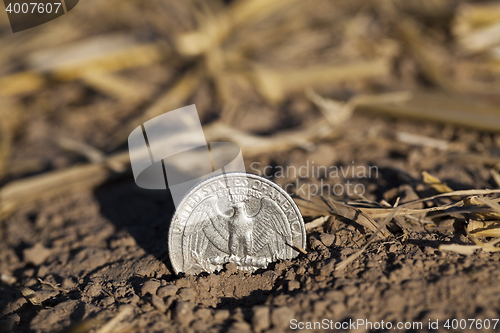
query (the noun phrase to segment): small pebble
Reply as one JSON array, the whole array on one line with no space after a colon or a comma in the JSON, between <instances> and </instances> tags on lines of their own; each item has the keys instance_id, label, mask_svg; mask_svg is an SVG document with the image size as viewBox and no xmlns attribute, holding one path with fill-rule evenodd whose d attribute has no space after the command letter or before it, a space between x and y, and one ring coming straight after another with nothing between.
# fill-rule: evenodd
<instances>
[{"instance_id":1,"label":"small pebble","mask_svg":"<svg viewBox=\"0 0 500 333\"><path fill-rule=\"evenodd\" d=\"M149 293L152 295L156 295L157 290L161 285L162 284L158 281L153 280L149 280L145 282L144 283L141 288L141 296L145 296L148 292Z\"/></svg>"},{"instance_id":2,"label":"small pebble","mask_svg":"<svg viewBox=\"0 0 500 333\"><path fill-rule=\"evenodd\" d=\"M424 248L424 253L427 255L434 255L435 253L435 249L431 247L428 246Z\"/></svg>"},{"instance_id":3,"label":"small pebble","mask_svg":"<svg viewBox=\"0 0 500 333\"><path fill-rule=\"evenodd\" d=\"M47 258L52 252L52 251L44 247L41 243L36 243L33 247L23 250L23 255L26 262L31 263L36 266L40 266L43 262L44 263Z\"/></svg>"},{"instance_id":4,"label":"small pebble","mask_svg":"<svg viewBox=\"0 0 500 333\"><path fill-rule=\"evenodd\" d=\"M269 328L270 324L270 312L269 307L265 306L254 306L252 309L253 314L252 319L252 325L255 332L261 332Z\"/></svg>"},{"instance_id":5,"label":"small pebble","mask_svg":"<svg viewBox=\"0 0 500 333\"><path fill-rule=\"evenodd\" d=\"M251 327L248 323L241 321L236 321L228 328L227 332L230 333L250 333L252 332Z\"/></svg>"},{"instance_id":6,"label":"small pebble","mask_svg":"<svg viewBox=\"0 0 500 333\"><path fill-rule=\"evenodd\" d=\"M272 310L271 319L272 324L274 328L280 329L284 329L288 328L290 324L290 320L293 319L294 315L294 311L288 307L280 307Z\"/></svg>"},{"instance_id":7,"label":"small pebble","mask_svg":"<svg viewBox=\"0 0 500 333\"><path fill-rule=\"evenodd\" d=\"M166 305L165 304L161 298L156 295L151 295L151 304L160 312L165 313L167 309Z\"/></svg>"},{"instance_id":8,"label":"small pebble","mask_svg":"<svg viewBox=\"0 0 500 333\"><path fill-rule=\"evenodd\" d=\"M236 264L233 263L229 263L225 265L225 267L227 271L229 274L233 274L237 272L238 269L237 268Z\"/></svg>"},{"instance_id":9,"label":"small pebble","mask_svg":"<svg viewBox=\"0 0 500 333\"><path fill-rule=\"evenodd\" d=\"M204 321L208 321L212 314L210 309L204 308L198 308L195 312L195 316L200 319Z\"/></svg>"},{"instance_id":10,"label":"small pebble","mask_svg":"<svg viewBox=\"0 0 500 333\"><path fill-rule=\"evenodd\" d=\"M315 314L319 314L323 313L326 309L328 305L328 302L324 300L319 300L315 302L314 302L313 306L314 312Z\"/></svg>"},{"instance_id":11,"label":"small pebble","mask_svg":"<svg viewBox=\"0 0 500 333\"><path fill-rule=\"evenodd\" d=\"M288 281L288 283L287 287L290 292L301 288L300 282L299 282L295 280L291 280L293 281Z\"/></svg>"},{"instance_id":12,"label":"small pebble","mask_svg":"<svg viewBox=\"0 0 500 333\"><path fill-rule=\"evenodd\" d=\"M95 284L90 284L86 286L83 293L87 296L93 298L100 296L103 292L102 288L99 285Z\"/></svg>"},{"instance_id":13,"label":"small pebble","mask_svg":"<svg viewBox=\"0 0 500 333\"><path fill-rule=\"evenodd\" d=\"M115 301L115 299L113 297L109 296L108 297L104 297L99 303L100 307L107 307L114 303Z\"/></svg>"},{"instance_id":14,"label":"small pebble","mask_svg":"<svg viewBox=\"0 0 500 333\"><path fill-rule=\"evenodd\" d=\"M326 247L330 247L335 241L335 236L331 234L325 233L321 233L319 237L320 240Z\"/></svg>"},{"instance_id":15,"label":"small pebble","mask_svg":"<svg viewBox=\"0 0 500 333\"><path fill-rule=\"evenodd\" d=\"M214 321L217 322L223 322L229 318L230 317L230 313L229 310L223 309L221 310L216 310L214 314Z\"/></svg>"},{"instance_id":16,"label":"small pebble","mask_svg":"<svg viewBox=\"0 0 500 333\"><path fill-rule=\"evenodd\" d=\"M178 294L179 298L184 301L190 301L194 300L195 296L195 292L193 289L189 288L181 288L180 290L179 288Z\"/></svg>"},{"instance_id":17,"label":"small pebble","mask_svg":"<svg viewBox=\"0 0 500 333\"><path fill-rule=\"evenodd\" d=\"M356 294L358 292L358 288L352 285L347 285L342 288L342 291L345 295L350 296Z\"/></svg>"},{"instance_id":18,"label":"small pebble","mask_svg":"<svg viewBox=\"0 0 500 333\"><path fill-rule=\"evenodd\" d=\"M173 319L183 326L188 326L194 318L193 311L192 313L193 306L191 303L179 301L175 306L173 313Z\"/></svg>"},{"instance_id":19,"label":"small pebble","mask_svg":"<svg viewBox=\"0 0 500 333\"><path fill-rule=\"evenodd\" d=\"M156 294L161 298L164 298L168 296L174 296L176 295L179 288L177 286L173 285L168 285L161 287L158 289Z\"/></svg>"}]
</instances>

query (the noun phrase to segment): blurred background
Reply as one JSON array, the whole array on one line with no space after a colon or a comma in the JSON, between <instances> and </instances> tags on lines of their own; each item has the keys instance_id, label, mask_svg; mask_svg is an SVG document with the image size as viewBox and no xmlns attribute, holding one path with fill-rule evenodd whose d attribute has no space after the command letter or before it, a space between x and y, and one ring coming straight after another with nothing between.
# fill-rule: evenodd
<instances>
[{"instance_id":1,"label":"blurred background","mask_svg":"<svg viewBox=\"0 0 500 333\"><path fill-rule=\"evenodd\" d=\"M264 166L289 163L262 155L298 150L314 151L316 142L342 137L349 142L375 142L381 136L395 142L435 147L443 142L428 141L421 129L409 136L389 130L380 136L380 124L395 118L441 123L426 134L450 141L461 136L460 128L473 128L472 149L493 164L497 163L499 137L493 134L500 129L500 4L495 1L423 0L380 1L350 0L304 2L292 0L202 1L109 1L85 0L66 15L38 27L12 34L6 13L0 14L0 184L4 185L14 180L91 162L91 167L72 171L37 187L28 194L15 188L2 191L3 205L47 193L49 189L78 185L88 186L110 176L127 173L126 139L131 130L145 121L165 112L194 103L204 124L207 140L229 140L239 144L248 163L257 160ZM354 113L369 117L345 123ZM334 154L320 150L317 159ZM361 137L355 131L355 127L365 128ZM332 156L325 165L339 160ZM463 153L472 148L457 149Z\"/></svg>"}]
</instances>

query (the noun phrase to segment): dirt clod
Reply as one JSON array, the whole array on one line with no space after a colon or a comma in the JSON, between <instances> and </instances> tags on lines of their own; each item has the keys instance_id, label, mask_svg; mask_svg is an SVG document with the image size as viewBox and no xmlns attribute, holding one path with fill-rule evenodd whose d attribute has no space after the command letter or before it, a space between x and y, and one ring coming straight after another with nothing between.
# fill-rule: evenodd
<instances>
[{"instance_id":1,"label":"dirt clod","mask_svg":"<svg viewBox=\"0 0 500 333\"><path fill-rule=\"evenodd\" d=\"M151 297L151 303L155 308L157 310L163 313L165 313L167 309L167 308L164 302L161 298L154 294L152 294Z\"/></svg>"},{"instance_id":2,"label":"dirt clod","mask_svg":"<svg viewBox=\"0 0 500 333\"><path fill-rule=\"evenodd\" d=\"M330 247L335 241L335 235L327 233L321 233L319 236L320 241L327 247Z\"/></svg>"},{"instance_id":3,"label":"dirt clod","mask_svg":"<svg viewBox=\"0 0 500 333\"><path fill-rule=\"evenodd\" d=\"M158 281L152 280L148 280L142 285L140 294L143 296L149 293L152 295L156 295L158 289L161 285L162 284Z\"/></svg>"},{"instance_id":4,"label":"dirt clod","mask_svg":"<svg viewBox=\"0 0 500 333\"><path fill-rule=\"evenodd\" d=\"M273 327L280 328L288 327L290 321L294 316L294 312L291 308L287 307L280 307L272 309L271 318L271 320Z\"/></svg>"},{"instance_id":5,"label":"dirt clod","mask_svg":"<svg viewBox=\"0 0 500 333\"><path fill-rule=\"evenodd\" d=\"M250 333L252 332L251 327L248 323L240 321L235 321L230 325L228 329L228 333Z\"/></svg>"},{"instance_id":6,"label":"dirt clod","mask_svg":"<svg viewBox=\"0 0 500 333\"><path fill-rule=\"evenodd\" d=\"M178 298L184 301L193 301L196 295L194 290L191 288L180 288L178 292Z\"/></svg>"},{"instance_id":7,"label":"dirt clod","mask_svg":"<svg viewBox=\"0 0 500 333\"><path fill-rule=\"evenodd\" d=\"M290 292L295 290L300 289L301 285L299 284L301 283L295 280L291 280L293 281L288 281L287 286L288 291L290 291Z\"/></svg>"},{"instance_id":8,"label":"dirt clod","mask_svg":"<svg viewBox=\"0 0 500 333\"><path fill-rule=\"evenodd\" d=\"M219 323L223 322L229 318L230 317L230 313L229 310L225 309L220 309L222 310L216 310L214 314L214 320Z\"/></svg>"},{"instance_id":9,"label":"dirt clod","mask_svg":"<svg viewBox=\"0 0 500 333\"><path fill-rule=\"evenodd\" d=\"M157 291L157 295L162 298L164 298L168 296L172 296L176 295L179 288L177 286L173 285L167 285L160 287Z\"/></svg>"},{"instance_id":10,"label":"dirt clod","mask_svg":"<svg viewBox=\"0 0 500 333\"><path fill-rule=\"evenodd\" d=\"M252 318L251 320L254 331L258 333L269 328L271 323L270 320L270 310L268 306L254 306L252 309Z\"/></svg>"},{"instance_id":11,"label":"dirt clod","mask_svg":"<svg viewBox=\"0 0 500 333\"><path fill-rule=\"evenodd\" d=\"M189 325L194 318L193 309L193 304L188 302L179 301L175 306L173 313L173 317L177 322L183 326L189 326Z\"/></svg>"},{"instance_id":12,"label":"dirt clod","mask_svg":"<svg viewBox=\"0 0 500 333\"><path fill-rule=\"evenodd\" d=\"M40 243L36 243L33 247L23 250L23 255L26 261L26 262L31 263L36 266L40 266L43 262L44 263L47 258L51 253L51 250L47 248Z\"/></svg>"}]
</instances>

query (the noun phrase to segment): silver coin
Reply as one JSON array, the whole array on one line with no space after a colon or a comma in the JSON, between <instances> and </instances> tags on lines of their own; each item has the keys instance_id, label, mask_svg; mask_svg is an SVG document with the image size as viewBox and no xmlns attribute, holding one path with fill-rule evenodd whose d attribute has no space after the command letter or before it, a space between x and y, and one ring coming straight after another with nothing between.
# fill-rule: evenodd
<instances>
[{"instance_id":1,"label":"silver coin","mask_svg":"<svg viewBox=\"0 0 500 333\"><path fill-rule=\"evenodd\" d=\"M203 272L214 272L222 269L225 263L234 263L239 269L249 271L267 267L269 263L282 259L291 259L298 255L297 248L305 248L306 237L304 223L299 210L291 198L281 187L265 178L247 173L235 172L218 175L208 179L195 186L185 195L172 219L169 231L169 253L172 266L176 273L182 272L190 274L197 274Z\"/></svg>"}]
</instances>

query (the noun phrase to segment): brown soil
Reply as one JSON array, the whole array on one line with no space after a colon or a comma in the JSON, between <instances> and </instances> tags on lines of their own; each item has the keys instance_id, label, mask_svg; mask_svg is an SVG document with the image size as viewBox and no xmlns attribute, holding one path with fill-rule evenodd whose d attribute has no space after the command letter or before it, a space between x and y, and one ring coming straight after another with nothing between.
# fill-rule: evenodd
<instances>
[{"instance_id":1,"label":"brown soil","mask_svg":"<svg viewBox=\"0 0 500 333\"><path fill-rule=\"evenodd\" d=\"M439 245L445 243L468 243L461 230L462 224L453 220L442 221L439 231L430 232L418 225L412 225L412 232L404 237L397 233L386 241L373 243L364 254L341 272L332 272L333 264L345 258L365 243L367 234L349 221L333 220L308 234L308 253L293 260L278 263L252 274L239 271L230 265L218 274L176 277L169 266L166 239L173 206L167 193L139 189L130 177L104 185L94 191L80 191L22 207L1 223L0 271L17 279L13 286L0 285L1 329L28 332L76 331L84 325L99 325L115 316L123 306L133 306L133 315L126 319L125 331L155 332L162 331L225 331L229 332L262 331L278 332L289 329L292 318L305 322L324 320L345 321L361 319L396 323L400 321L422 322L426 331L429 320L440 319L441 330L446 319L495 319L500 315L498 278L500 255L481 252L469 257L437 250ZM439 138L445 138L466 148L481 144L488 149L495 149L500 136L486 135L461 129L386 119L380 120L356 114L346 125L350 135L320 145L310 153L297 150L290 154L264 157L261 161L277 165L298 165L311 158L319 165L348 165L354 160L357 165L377 165L380 173L378 178L367 179L367 195L370 199L391 201L414 188L422 195L433 192L420 182L419 172L424 169L446 181L455 189L475 187L479 179L492 188L486 169L473 165L444 164L440 151L406 145L387 139L395 129L427 134ZM32 288L40 305L34 305L18 291L20 286ZM376 140L369 140L369 129L375 121L380 125ZM283 184L291 180L275 179Z\"/></svg>"}]
</instances>

